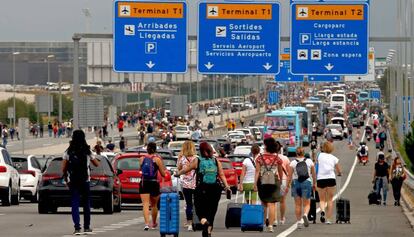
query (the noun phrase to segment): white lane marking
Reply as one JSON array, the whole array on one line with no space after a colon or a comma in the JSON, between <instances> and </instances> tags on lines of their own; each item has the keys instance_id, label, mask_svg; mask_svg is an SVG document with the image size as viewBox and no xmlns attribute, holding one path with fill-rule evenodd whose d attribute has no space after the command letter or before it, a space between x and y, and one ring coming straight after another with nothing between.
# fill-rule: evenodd
<instances>
[{"instance_id":1,"label":"white lane marking","mask_svg":"<svg viewBox=\"0 0 414 237\"><path fill-rule=\"evenodd\" d=\"M333 201L335 201L346 189L349 184L356 166L358 159L356 155L354 161L354 162L347 177L347 179L339 192L333 197ZM297 228L297 224L296 223L294 224L284 231L276 236L277 237L286 237L293 233ZM363 142L365 138L365 130L364 128L363 134L361 138L361 142ZM369 124L370 119L369 117L366 124ZM320 212L320 208L318 208L317 211L318 214Z\"/></svg>"},{"instance_id":2,"label":"white lane marking","mask_svg":"<svg viewBox=\"0 0 414 237\"><path fill-rule=\"evenodd\" d=\"M0 216L4 216L6 214L1 214L0 212Z\"/></svg>"}]
</instances>

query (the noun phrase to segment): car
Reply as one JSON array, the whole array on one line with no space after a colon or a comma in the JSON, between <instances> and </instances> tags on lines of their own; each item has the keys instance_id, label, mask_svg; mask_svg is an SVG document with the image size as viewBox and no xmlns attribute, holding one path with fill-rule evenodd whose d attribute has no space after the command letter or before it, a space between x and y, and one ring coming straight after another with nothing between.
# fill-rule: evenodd
<instances>
[{"instance_id":1,"label":"car","mask_svg":"<svg viewBox=\"0 0 414 237\"><path fill-rule=\"evenodd\" d=\"M211 138L207 139L201 139L196 142L199 144L203 142L206 142L210 144L213 148L214 150L218 150L220 148L220 144L217 139L214 139Z\"/></svg>"},{"instance_id":2,"label":"car","mask_svg":"<svg viewBox=\"0 0 414 237\"><path fill-rule=\"evenodd\" d=\"M110 163L105 157L96 156L100 163L97 167L90 165L90 174L91 178L90 183L90 193L91 207L96 209L102 207L105 214L111 214L114 212L121 212L121 199L120 180L118 176L121 172L115 172ZM71 194L67 185L63 178L62 167L63 157L54 157L43 174L39 189L38 214L56 213L59 207L71 207Z\"/></svg>"},{"instance_id":3,"label":"car","mask_svg":"<svg viewBox=\"0 0 414 237\"><path fill-rule=\"evenodd\" d=\"M239 145L241 146L236 146L233 152L233 154L238 155L249 155L251 153L251 149L252 145Z\"/></svg>"},{"instance_id":4,"label":"car","mask_svg":"<svg viewBox=\"0 0 414 237\"><path fill-rule=\"evenodd\" d=\"M211 106L213 107L209 107L207 110L207 116L209 116L220 115L221 113L220 108L216 106Z\"/></svg>"},{"instance_id":5,"label":"car","mask_svg":"<svg viewBox=\"0 0 414 237\"><path fill-rule=\"evenodd\" d=\"M117 155L117 153L113 152L101 152L100 156L101 155L105 157L110 161L112 161Z\"/></svg>"},{"instance_id":6,"label":"car","mask_svg":"<svg viewBox=\"0 0 414 237\"><path fill-rule=\"evenodd\" d=\"M4 147L0 147L0 196L3 206L18 205L20 198L20 176L18 172L14 167L10 156L8 152Z\"/></svg>"},{"instance_id":7,"label":"car","mask_svg":"<svg viewBox=\"0 0 414 237\"><path fill-rule=\"evenodd\" d=\"M238 176L236 170L233 166L231 160L227 158L217 158L217 160L221 163L225 177L226 177L227 182L231 189L233 194L236 194L238 186Z\"/></svg>"},{"instance_id":8,"label":"car","mask_svg":"<svg viewBox=\"0 0 414 237\"><path fill-rule=\"evenodd\" d=\"M157 153L164 159L170 159L174 158L175 154L174 153L172 150L168 149L157 148ZM147 152L147 150L142 147L135 149L128 149L127 148L126 153L135 153L146 154Z\"/></svg>"},{"instance_id":9,"label":"car","mask_svg":"<svg viewBox=\"0 0 414 237\"><path fill-rule=\"evenodd\" d=\"M55 156L48 156L44 155L40 157L36 157L39 164L40 164L42 173L45 171L48 166Z\"/></svg>"},{"instance_id":10,"label":"car","mask_svg":"<svg viewBox=\"0 0 414 237\"><path fill-rule=\"evenodd\" d=\"M236 132L240 131L243 132L246 137L246 139L252 141L250 140L254 140L254 136L250 129L248 128L238 128L240 129L235 129L235 133Z\"/></svg>"},{"instance_id":11,"label":"car","mask_svg":"<svg viewBox=\"0 0 414 237\"><path fill-rule=\"evenodd\" d=\"M246 135L238 133L231 133L228 135L228 139L229 139L231 143L239 144L243 143L247 143L247 140Z\"/></svg>"},{"instance_id":12,"label":"car","mask_svg":"<svg viewBox=\"0 0 414 237\"><path fill-rule=\"evenodd\" d=\"M244 106L245 108L251 110L249 109L254 109L256 107L253 103L246 101L244 104Z\"/></svg>"},{"instance_id":13,"label":"car","mask_svg":"<svg viewBox=\"0 0 414 237\"><path fill-rule=\"evenodd\" d=\"M343 137L346 138L348 137L348 127L346 125L346 120L342 117L334 117L331 119L331 123L333 124L337 124L341 125L343 133Z\"/></svg>"},{"instance_id":14,"label":"car","mask_svg":"<svg viewBox=\"0 0 414 237\"><path fill-rule=\"evenodd\" d=\"M42 179L42 168L38 161L36 157L32 155L18 155L12 154L11 158L13 165L20 175L20 195L27 200L29 200L32 202L37 202L39 199L39 193L38 191L40 183Z\"/></svg>"},{"instance_id":15,"label":"car","mask_svg":"<svg viewBox=\"0 0 414 237\"><path fill-rule=\"evenodd\" d=\"M122 203L141 203L141 199L139 193L139 188L142 174L140 170L140 158L149 155L146 153L125 153L117 156L112 162L112 166L114 170L119 170L119 174L121 189L121 195ZM161 187L171 187L172 185L171 174L168 170L164 179L161 178L160 174L158 174L158 180L160 181Z\"/></svg>"},{"instance_id":16,"label":"car","mask_svg":"<svg viewBox=\"0 0 414 237\"><path fill-rule=\"evenodd\" d=\"M226 157L232 162L232 164L235 169L238 176L239 178L242 172L243 162L245 159L251 157L247 154L231 154Z\"/></svg>"},{"instance_id":17,"label":"car","mask_svg":"<svg viewBox=\"0 0 414 237\"><path fill-rule=\"evenodd\" d=\"M181 150L183 145L186 142L184 141L172 141L168 143L167 147L168 149Z\"/></svg>"},{"instance_id":18,"label":"car","mask_svg":"<svg viewBox=\"0 0 414 237\"><path fill-rule=\"evenodd\" d=\"M262 134L259 127L254 126L250 126L247 128L249 128L253 136L256 141L261 140L262 140Z\"/></svg>"},{"instance_id":19,"label":"car","mask_svg":"<svg viewBox=\"0 0 414 237\"><path fill-rule=\"evenodd\" d=\"M164 166L165 166L168 171L172 174L177 170L177 163L178 159L172 158L174 159L163 159ZM180 199L183 200L184 198L184 196L182 190L180 179L179 177L172 176L171 179L172 183L172 187L174 187L178 192L180 196Z\"/></svg>"},{"instance_id":20,"label":"car","mask_svg":"<svg viewBox=\"0 0 414 237\"><path fill-rule=\"evenodd\" d=\"M177 140L182 139L186 140L190 140L191 139L192 129L190 126L176 126L174 129Z\"/></svg>"},{"instance_id":21,"label":"car","mask_svg":"<svg viewBox=\"0 0 414 237\"><path fill-rule=\"evenodd\" d=\"M341 141L343 138L343 132L342 128L340 124L328 124L326 127L326 129L330 129L332 134L333 138L339 138Z\"/></svg>"}]
</instances>

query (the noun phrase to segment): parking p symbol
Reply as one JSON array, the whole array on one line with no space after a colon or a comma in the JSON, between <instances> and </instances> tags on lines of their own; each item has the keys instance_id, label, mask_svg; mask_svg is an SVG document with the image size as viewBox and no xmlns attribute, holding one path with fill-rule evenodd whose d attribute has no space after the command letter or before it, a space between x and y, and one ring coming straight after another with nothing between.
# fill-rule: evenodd
<instances>
[{"instance_id":1,"label":"parking p symbol","mask_svg":"<svg viewBox=\"0 0 414 237\"><path fill-rule=\"evenodd\" d=\"M155 42L146 42L145 45L145 53L148 54L157 54L157 43Z\"/></svg>"},{"instance_id":2,"label":"parking p symbol","mask_svg":"<svg viewBox=\"0 0 414 237\"><path fill-rule=\"evenodd\" d=\"M307 33L301 33L300 36L300 45L310 45L311 43L311 34Z\"/></svg>"}]
</instances>

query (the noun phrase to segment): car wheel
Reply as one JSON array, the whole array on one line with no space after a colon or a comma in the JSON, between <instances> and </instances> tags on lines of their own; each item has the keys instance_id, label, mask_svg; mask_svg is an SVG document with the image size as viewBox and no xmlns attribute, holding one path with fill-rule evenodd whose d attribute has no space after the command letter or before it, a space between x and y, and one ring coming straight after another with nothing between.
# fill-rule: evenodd
<instances>
[{"instance_id":1,"label":"car wheel","mask_svg":"<svg viewBox=\"0 0 414 237\"><path fill-rule=\"evenodd\" d=\"M2 198L2 205L5 206L9 206L11 205L12 197L11 193L12 193L11 187L10 184L5 194Z\"/></svg>"},{"instance_id":2,"label":"car wheel","mask_svg":"<svg viewBox=\"0 0 414 237\"><path fill-rule=\"evenodd\" d=\"M38 204L38 213L41 214L47 214L48 212L48 206L46 202L44 201L39 201Z\"/></svg>"},{"instance_id":3,"label":"car wheel","mask_svg":"<svg viewBox=\"0 0 414 237\"><path fill-rule=\"evenodd\" d=\"M120 213L122 209L121 205L122 203L120 194L116 199L117 199L117 203L118 204L114 205L113 211L114 209L114 212Z\"/></svg>"},{"instance_id":4,"label":"car wheel","mask_svg":"<svg viewBox=\"0 0 414 237\"><path fill-rule=\"evenodd\" d=\"M113 202L114 202L113 194L111 193L110 195L104 203L103 208L104 214L113 214L114 210Z\"/></svg>"},{"instance_id":5,"label":"car wheel","mask_svg":"<svg viewBox=\"0 0 414 237\"><path fill-rule=\"evenodd\" d=\"M11 204L14 205L19 205L20 197L20 189L19 187L16 194L12 196ZM19 186L20 188L20 183Z\"/></svg>"}]
</instances>

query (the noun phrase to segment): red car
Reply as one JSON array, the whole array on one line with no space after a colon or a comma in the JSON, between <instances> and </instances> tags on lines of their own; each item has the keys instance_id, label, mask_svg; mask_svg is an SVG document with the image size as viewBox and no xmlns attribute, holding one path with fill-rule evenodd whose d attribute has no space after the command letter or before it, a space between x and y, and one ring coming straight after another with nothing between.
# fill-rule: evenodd
<instances>
[{"instance_id":1,"label":"red car","mask_svg":"<svg viewBox=\"0 0 414 237\"><path fill-rule=\"evenodd\" d=\"M149 155L144 153L126 153L118 156L111 162L115 170L121 170L120 174L118 175L121 183L121 195L122 203L141 203L141 199L139 193L139 187L142 173L139 171L140 165L140 158L144 156ZM158 172L158 179L162 187L171 187L172 185L171 175L169 171L166 171L166 176L163 183L160 175Z\"/></svg>"},{"instance_id":2,"label":"red car","mask_svg":"<svg viewBox=\"0 0 414 237\"><path fill-rule=\"evenodd\" d=\"M231 161L227 158L216 158L221 162L227 182L231 189L233 194L236 194L237 190L238 182L238 176L235 169L234 168Z\"/></svg>"},{"instance_id":3,"label":"red car","mask_svg":"<svg viewBox=\"0 0 414 237\"><path fill-rule=\"evenodd\" d=\"M250 157L249 155L237 154L232 154L227 156L227 158L231 160L232 164L235 169L238 176L239 178L241 174L243 166L243 162L245 159Z\"/></svg>"}]
</instances>

